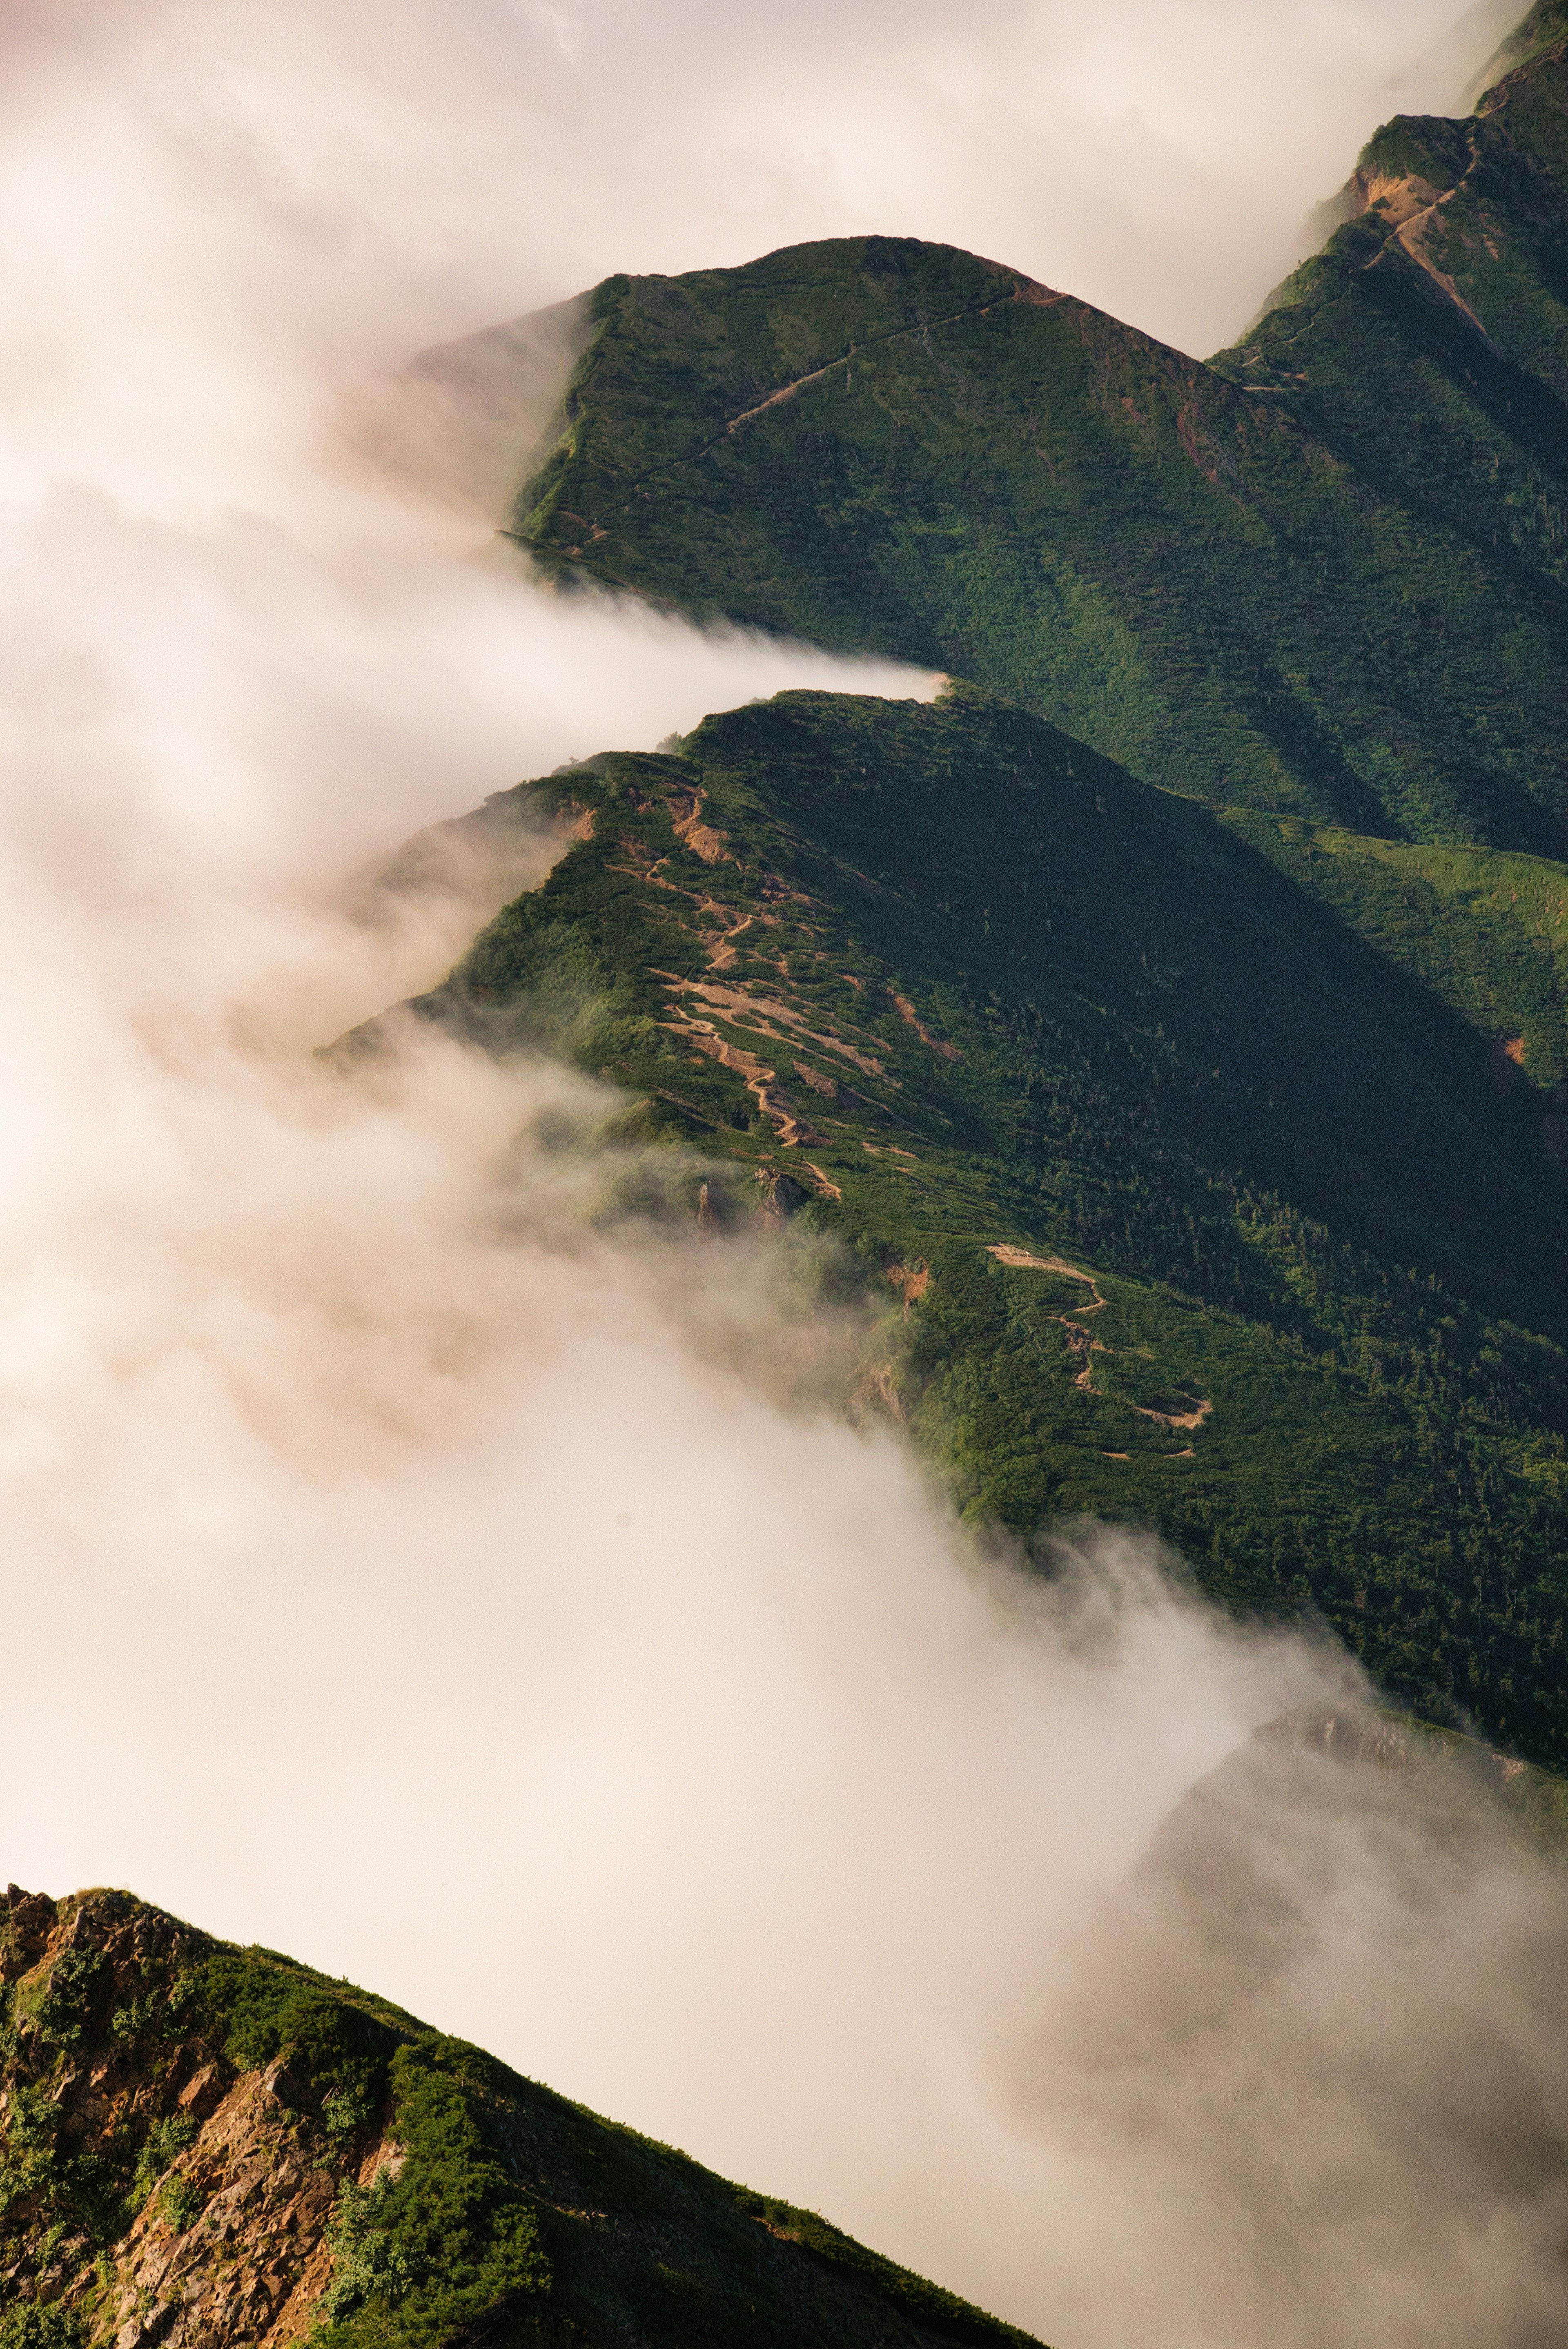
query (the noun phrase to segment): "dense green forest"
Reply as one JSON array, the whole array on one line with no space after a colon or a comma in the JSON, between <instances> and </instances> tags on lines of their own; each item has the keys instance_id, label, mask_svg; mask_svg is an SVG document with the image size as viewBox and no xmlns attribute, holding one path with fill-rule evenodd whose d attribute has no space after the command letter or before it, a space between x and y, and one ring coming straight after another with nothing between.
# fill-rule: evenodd
<instances>
[{"instance_id":1,"label":"dense green forest","mask_svg":"<svg viewBox=\"0 0 1568 2349\"><path fill-rule=\"evenodd\" d=\"M1520 582L1556 590L1568 579L1568 125L1563 108L1568 18L1554 2L1536 11L1499 62L1508 67L1470 119L1396 118L1368 142L1341 202L1352 217L1278 292L1251 333L1213 364L1233 380L1264 390L1366 480L1444 522ZM1445 616L1436 611L1410 616L1439 629Z\"/></svg>"},{"instance_id":2,"label":"dense green forest","mask_svg":"<svg viewBox=\"0 0 1568 2349\"><path fill-rule=\"evenodd\" d=\"M665 755L593 759L521 795L592 821L543 886L506 908L420 1011L492 1045L559 1050L626 1089L614 1140L677 1142L686 1209L718 1222L783 1204L799 1227L833 1236L855 1279L903 1301L867 1377L939 1462L969 1515L1031 1540L1083 1511L1166 1531L1215 1595L1243 1609L1315 1608L1391 1687L1435 1719L1469 1720L1538 1755L1568 1758L1568 1708L1559 1663L1568 1589L1568 1374L1563 1174L1553 1099L1496 1040L1497 1007L1516 1002L1515 961L1540 979L1529 1010L1554 1035L1556 959L1501 912L1455 919L1448 960L1428 915L1494 864L1494 894L1523 867L1568 903L1568 870L1485 852L1403 851L1249 812L1227 819L1140 781L1015 706L956 687L934 706L796 692L708 720ZM1402 874L1397 857L1448 861L1434 882ZM1408 952L1398 923L1419 895Z\"/></svg>"},{"instance_id":3,"label":"dense green forest","mask_svg":"<svg viewBox=\"0 0 1568 2349\"><path fill-rule=\"evenodd\" d=\"M606 2121L379 1999L270 1951L222 1943L121 1892L94 1891L58 1902L9 1887L0 1909L0 2349L84 2349L90 2340L207 2349L215 2342L309 2339L319 2349L426 2349L494 2343L590 2349L1033 2349L1026 2336L866 2250L811 2213L724 2181L686 2157Z\"/></svg>"}]
</instances>

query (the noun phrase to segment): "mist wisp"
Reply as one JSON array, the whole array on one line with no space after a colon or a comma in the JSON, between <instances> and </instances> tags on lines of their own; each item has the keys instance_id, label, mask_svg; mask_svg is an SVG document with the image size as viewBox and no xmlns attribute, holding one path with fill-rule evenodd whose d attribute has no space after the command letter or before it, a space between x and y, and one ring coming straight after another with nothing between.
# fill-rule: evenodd
<instances>
[{"instance_id":1,"label":"mist wisp","mask_svg":"<svg viewBox=\"0 0 1568 2349\"><path fill-rule=\"evenodd\" d=\"M499 469L569 364L573 335L531 332L528 398L456 474L440 360L417 433L379 406L402 357L612 265L686 265L828 225L801 203L797 150L754 120L740 146L769 162L726 212L706 178L649 207L634 140L569 230L528 209L548 179L504 178L501 227L480 206L506 96L540 120L610 20L591 8L459 10L435 42L419 11L191 9L17 9L4 36L6 442L0 507L0 1424L7 1664L0 1808L8 1874L55 1891L106 1879L379 1988L602 2108L802 2202L1068 2349L1542 2344L1563 2331L1563 1885L1463 1775L1371 1768L1258 1730L1368 1694L1326 1645L1225 1621L1148 1540L1086 1528L1042 1579L961 1526L894 1427L849 1406L878 1328L871 1307L827 1304L812 1247L759 1228L707 1239L673 1207L695 1167L602 1146L611 1096L540 1059L498 1063L413 1027L375 1069L347 1077L312 1049L436 978L495 902L542 877L561 843L545 830L366 909L362 882L407 836L577 754L634 747L786 684L929 693L933 679L534 589L525 573L474 559ZM944 35L911 22L899 103L939 86ZM1015 179L999 171L985 199L1020 235L972 237L1030 263ZM624 255L593 252L643 206L648 241ZM738 250L690 251L699 198ZM1363 26L1448 30L1412 2ZM839 167L837 202L898 181ZM952 92L963 121L984 115L985 78ZM1200 48L1231 19L1194 11Z\"/></svg>"}]
</instances>

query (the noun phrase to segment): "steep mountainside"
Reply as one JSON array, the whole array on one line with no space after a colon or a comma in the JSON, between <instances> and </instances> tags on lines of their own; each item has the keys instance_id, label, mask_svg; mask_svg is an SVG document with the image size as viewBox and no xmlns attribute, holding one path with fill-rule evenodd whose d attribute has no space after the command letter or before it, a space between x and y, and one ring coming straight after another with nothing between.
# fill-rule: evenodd
<instances>
[{"instance_id":1,"label":"steep mountainside","mask_svg":"<svg viewBox=\"0 0 1568 2349\"><path fill-rule=\"evenodd\" d=\"M1452 1008L1487 1039L1494 1082L1503 1090L1514 1089L1527 1071L1536 1096L1542 1147L1556 1164L1568 1158L1568 867L1554 861L1466 845L1433 847L1364 836L1253 811L1222 811L1222 821L1282 868L1301 888L1333 908L1368 942Z\"/></svg>"},{"instance_id":2,"label":"steep mountainside","mask_svg":"<svg viewBox=\"0 0 1568 2349\"><path fill-rule=\"evenodd\" d=\"M1534 12L1515 45L1523 57L1487 94L1472 119L1396 118L1370 141L1341 201L1350 217L1322 253L1283 286L1260 325L1214 365L1236 379L1268 388L1297 421L1380 489L1449 523L1489 560L1553 592L1568 582L1568 18L1554 5ZM1435 611L1411 616L1439 629L1446 616Z\"/></svg>"},{"instance_id":3,"label":"steep mountainside","mask_svg":"<svg viewBox=\"0 0 1568 2349\"><path fill-rule=\"evenodd\" d=\"M1462 909L1465 880L1483 902L1460 955L1399 931L1409 882L1388 859L1442 857L1244 812L1229 819L1146 785L1015 707L960 689L934 707L799 693L707 720L667 755L593 759L520 796L577 816L579 837L544 885L505 909L421 1011L498 1049L532 1040L618 1081L633 1103L610 1139L677 1141L667 1194L710 1226L764 1208L834 1235L891 1319L866 1381L909 1420L971 1511L1026 1536L1079 1510L1164 1527L1217 1596L1243 1607L1315 1606L1387 1681L1439 1720L1473 1714L1491 1734L1568 1762L1568 1702L1560 1668L1568 1575L1568 1370L1561 1122L1532 1080L1515 965L1539 982L1528 1009L1557 1040L1554 949L1488 900L1478 867L1536 875L1546 932L1568 900L1568 870L1478 852L1417 887Z\"/></svg>"},{"instance_id":4,"label":"steep mountainside","mask_svg":"<svg viewBox=\"0 0 1568 2349\"><path fill-rule=\"evenodd\" d=\"M606 2122L379 2000L267 1951L225 1945L120 1892L93 1891L58 1902L11 1887L0 1913L0 2349L227 2349L309 2342L325 2349L521 2349L526 2344L609 2349L1031 2349L1025 2336L866 2251L811 2214L725 2182L682 2156Z\"/></svg>"},{"instance_id":5,"label":"steep mountainside","mask_svg":"<svg viewBox=\"0 0 1568 2349\"><path fill-rule=\"evenodd\" d=\"M872 237L791 248L738 270L607 281L591 296L592 335L566 397L557 447L516 503L513 533L563 574L627 585L686 608L938 666L1018 700L1151 781L1224 805L1249 805L1421 842L1474 840L1557 856L1568 850L1568 587L1561 572L1557 193L1564 54L1549 44L1425 161L1396 125L1362 176L1367 215L1346 228L1239 357L1209 367L1008 268L944 247ZM1495 336L1478 332L1451 270L1498 316ZM1441 203L1473 141L1487 159L1462 197ZM1478 237L1489 287L1439 242ZM1322 358L1292 356L1304 310L1316 319ZM1433 205L1393 222L1430 171ZM1336 288L1354 279L1356 295L1340 324ZM1402 196L1384 190L1400 158Z\"/></svg>"},{"instance_id":6,"label":"steep mountainside","mask_svg":"<svg viewBox=\"0 0 1568 2349\"><path fill-rule=\"evenodd\" d=\"M1236 349L1204 366L995 262L911 241L869 237L788 249L741 269L605 282L592 295L553 450L517 499L511 532L562 581L601 582L832 645L896 654L970 679L934 711L801 695L708 721L667 758L596 760L537 790L591 827L543 889L503 913L425 1010L497 1044L531 1035L634 1090L622 1134L689 1142L688 1189L708 1222L739 1212L738 1174L841 1238L865 1278L902 1301L871 1381L943 1463L965 1506L1030 1538L1077 1510L1161 1526L1234 1605L1315 1607L1412 1702L1568 1764L1563 1645L1568 1438L1568 5L1540 0L1469 120L1399 119L1373 138L1343 199L1344 223Z\"/></svg>"}]
</instances>

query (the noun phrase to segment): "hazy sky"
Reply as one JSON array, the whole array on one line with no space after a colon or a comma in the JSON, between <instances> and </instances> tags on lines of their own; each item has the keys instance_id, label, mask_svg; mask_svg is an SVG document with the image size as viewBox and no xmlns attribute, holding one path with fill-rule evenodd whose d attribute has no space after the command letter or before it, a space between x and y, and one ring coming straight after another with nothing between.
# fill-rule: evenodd
<instances>
[{"instance_id":1,"label":"hazy sky","mask_svg":"<svg viewBox=\"0 0 1568 2349\"><path fill-rule=\"evenodd\" d=\"M1463 11L1450 0L987 0L960 8L926 0L798 0L790 7L687 0L11 0L0 35L6 338L26 345L7 388L46 407L57 460L90 415L119 434L119 464L172 428L190 479L220 429L232 440L272 432L284 363L319 381L568 295L614 270L670 270L729 263L800 238L872 230L951 241L1018 265L1197 353L1233 336L1300 249L1304 216L1343 181L1371 128L1397 109L1452 108L1513 10L1488 0Z\"/></svg>"},{"instance_id":2,"label":"hazy sky","mask_svg":"<svg viewBox=\"0 0 1568 2349\"><path fill-rule=\"evenodd\" d=\"M1323 1650L1247 1636L1175 1590L1138 1545L1092 1538L1081 1582L1051 1598L975 1551L892 1430L857 1433L832 1408L842 1365L875 1330L805 1319L789 1250L604 1221L603 1163L541 1139L604 1107L580 1079L430 1046L357 1086L313 1063L309 1048L436 976L463 935L448 910L372 932L340 912L345 881L413 830L576 752L634 746L786 682L929 692L932 681L537 593L472 556L482 524L387 481L352 452L378 373L421 346L626 269L728 262L795 237L874 227L969 243L1199 349L1238 327L1380 115L1451 100L1499 27L1418 0L1347 6L713 7L13 0L0 26L0 1465L7 1682L0 1721L0 1871L54 1891L106 1879L361 1979L709 2161L803 2200L1071 2349L1536 2346L1563 2331L1553 2217L1562 2176L1561 1893L1519 1856L1476 1850L1411 1794L1246 1764L1220 1827L1238 1875L1134 1865L1190 1787L1278 1710L1346 1677Z\"/></svg>"}]
</instances>

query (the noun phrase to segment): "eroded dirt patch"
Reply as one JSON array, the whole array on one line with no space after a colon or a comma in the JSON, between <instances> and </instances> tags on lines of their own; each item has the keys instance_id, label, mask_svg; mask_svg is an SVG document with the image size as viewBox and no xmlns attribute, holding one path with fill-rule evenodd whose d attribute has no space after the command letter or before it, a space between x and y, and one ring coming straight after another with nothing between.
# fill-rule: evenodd
<instances>
[{"instance_id":1,"label":"eroded dirt patch","mask_svg":"<svg viewBox=\"0 0 1568 2349\"><path fill-rule=\"evenodd\" d=\"M1038 1255L1013 1244L993 1244L986 1251L1008 1268L1047 1272L1084 1283L1090 1291L1091 1302L1078 1309L1078 1315L1065 1314L1053 1317L1060 1326L1076 1365L1073 1382L1080 1390L1111 1401L1125 1401L1093 1384L1093 1353L1112 1354L1117 1351L1093 1337L1078 1317L1104 1309L1105 1303L1092 1274L1059 1257ZM1192 1430L1202 1425L1213 1411L1212 1401L1182 1396L1174 1399L1190 1407L1169 1412L1129 1402L1126 1406L1140 1416L1173 1429ZM1104 1453L1104 1458L1127 1458L1123 1453ZM1190 1451L1166 1455L1173 1458L1192 1456Z\"/></svg>"}]
</instances>

